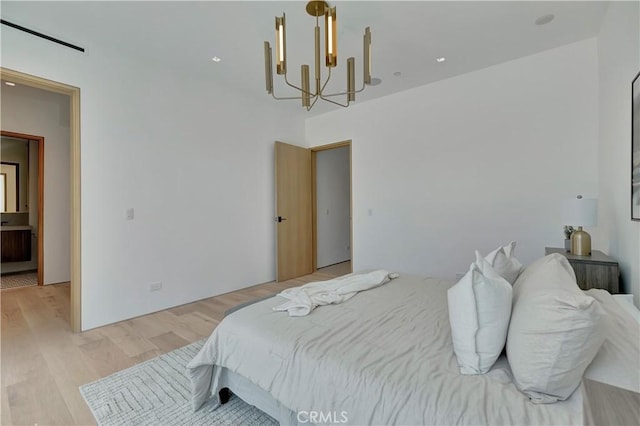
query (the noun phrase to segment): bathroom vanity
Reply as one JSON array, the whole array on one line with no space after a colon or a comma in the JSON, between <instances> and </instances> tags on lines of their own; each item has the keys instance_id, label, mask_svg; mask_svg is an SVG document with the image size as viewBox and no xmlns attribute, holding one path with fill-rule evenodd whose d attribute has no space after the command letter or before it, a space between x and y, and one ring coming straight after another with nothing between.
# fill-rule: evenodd
<instances>
[{"instance_id":1,"label":"bathroom vanity","mask_svg":"<svg viewBox=\"0 0 640 426\"><path fill-rule=\"evenodd\" d=\"M1 239L0 243L1 251L1 262L14 262L31 261L31 236L32 230L31 226L2 226L0 229Z\"/></svg>"}]
</instances>

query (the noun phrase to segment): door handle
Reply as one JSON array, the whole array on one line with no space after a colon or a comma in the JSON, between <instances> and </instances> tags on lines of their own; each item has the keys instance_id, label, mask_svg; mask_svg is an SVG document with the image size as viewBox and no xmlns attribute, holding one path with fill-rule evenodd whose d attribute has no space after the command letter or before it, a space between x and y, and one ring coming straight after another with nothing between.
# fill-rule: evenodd
<instances>
[{"instance_id":1,"label":"door handle","mask_svg":"<svg viewBox=\"0 0 640 426\"><path fill-rule=\"evenodd\" d=\"M274 221L279 223L283 221L287 220L287 219L280 216L279 216L275 218Z\"/></svg>"}]
</instances>

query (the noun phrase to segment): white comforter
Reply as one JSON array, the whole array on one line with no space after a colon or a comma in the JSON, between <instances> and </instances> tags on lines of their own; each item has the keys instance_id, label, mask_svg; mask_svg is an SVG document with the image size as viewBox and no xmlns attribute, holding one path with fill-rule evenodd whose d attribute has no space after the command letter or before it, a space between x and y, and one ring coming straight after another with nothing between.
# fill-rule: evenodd
<instances>
[{"instance_id":1,"label":"white comforter","mask_svg":"<svg viewBox=\"0 0 640 426\"><path fill-rule=\"evenodd\" d=\"M287 311L290 316L305 316L311 313L316 307L325 305L342 303L350 299L359 292L369 290L384 284L400 276L396 273L390 273L384 270L376 270L371 272L360 274L352 274L325 281L312 282L299 287L288 288L277 295L287 299L288 301L273 308L274 311Z\"/></svg>"},{"instance_id":2,"label":"white comforter","mask_svg":"<svg viewBox=\"0 0 640 426\"><path fill-rule=\"evenodd\" d=\"M196 410L217 386L222 366L247 378L294 412L305 411L345 414L350 425L391 424L413 425L436 424L583 424L581 388L566 401L546 405L533 404L513 386L507 362L501 358L487 375L460 376L453 350L448 318L446 292L452 283L441 280L403 276L374 290L363 292L345 303L320 308L307 317L293 318L271 310L283 300L275 297L234 312L221 322L200 352L187 366L193 386L193 405Z\"/></svg>"}]
</instances>

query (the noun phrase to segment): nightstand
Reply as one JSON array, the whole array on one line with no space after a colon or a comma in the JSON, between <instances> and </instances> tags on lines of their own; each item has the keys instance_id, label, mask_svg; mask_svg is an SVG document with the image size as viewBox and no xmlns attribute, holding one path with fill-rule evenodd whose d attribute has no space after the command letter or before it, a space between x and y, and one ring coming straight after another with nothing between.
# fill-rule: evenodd
<instances>
[{"instance_id":1,"label":"nightstand","mask_svg":"<svg viewBox=\"0 0 640 426\"><path fill-rule=\"evenodd\" d=\"M585 256L572 255L563 248L559 248L545 247L545 255L556 253L561 254L567 258L575 272L578 285L581 289L586 290L593 288L598 288L607 290L612 294L619 293L619 265L614 259L597 250L592 250L591 255Z\"/></svg>"}]
</instances>

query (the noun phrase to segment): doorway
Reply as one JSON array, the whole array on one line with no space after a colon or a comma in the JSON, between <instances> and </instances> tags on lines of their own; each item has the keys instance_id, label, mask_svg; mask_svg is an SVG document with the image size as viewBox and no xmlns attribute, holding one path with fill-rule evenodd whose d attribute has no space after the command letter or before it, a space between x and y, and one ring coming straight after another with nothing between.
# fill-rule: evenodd
<instances>
[{"instance_id":1,"label":"doorway","mask_svg":"<svg viewBox=\"0 0 640 426\"><path fill-rule=\"evenodd\" d=\"M351 258L352 249L351 164L351 140L313 148L306 148L280 142L275 143L275 187L276 265L276 282L284 281L312 273L318 269L318 226L319 219L317 190L316 185L317 161L319 153L346 148L342 153L348 152L348 172L346 167L347 157L343 157L343 174L348 176L348 180L333 182L333 185L347 186L346 198L342 197L342 208L329 207L329 214L325 205L320 206L325 213L320 222L324 221L327 216L339 216L338 212L343 211L343 219L347 219L346 224L342 225L343 233L337 237L337 247L342 247L340 251L348 253L346 257ZM345 260L345 256L339 254L335 259ZM353 270L349 261L348 270Z\"/></svg>"},{"instance_id":2,"label":"doorway","mask_svg":"<svg viewBox=\"0 0 640 426\"><path fill-rule=\"evenodd\" d=\"M13 83L69 96L70 109L69 113L70 123L70 177L71 187L70 196L71 200L70 217L71 228L70 233L70 257L71 261L70 274L70 327L73 332L82 332L81 319L81 243L80 184L80 89L72 86L5 68L0 68L0 74L3 80L9 80Z\"/></svg>"},{"instance_id":3,"label":"doorway","mask_svg":"<svg viewBox=\"0 0 640 426\"><path fill-rule=\"evenodd\" d=\"M340 264L351 261L352 231L351 181L351 140L318 147L311 148L312 174L313 224L314 270Z\"/></svg>"},{"instance_id":4,"label":"doorway","mask_svg":"<svg viewBox=\"0 0 640 426\"><path fill-rule=\"evenodd\" d=\"M29 227L28 255L29 261L35 256L35 262L20 262L21 264L14 264L11 272L18 272L25 268L29 270L35 266L37 276L36 279L38 287L43 285L44 269L43 219L44 201L44 137L1 130L3 158L9 153L18 163L20 172L14 184L15 199L5 204L2 210L3 216L2 225L21 229L25 226ZM4 182L8 189L8 182ZM7 268L3 266L3 273Z\"/></svg>"}]
</instances>

